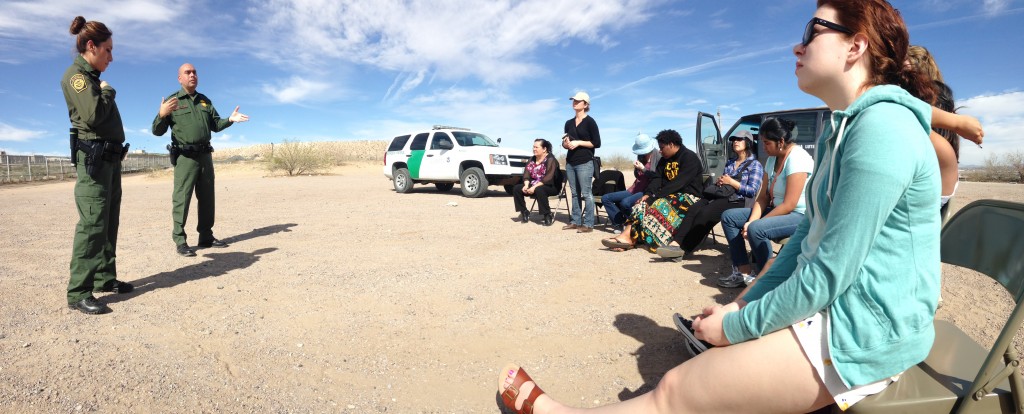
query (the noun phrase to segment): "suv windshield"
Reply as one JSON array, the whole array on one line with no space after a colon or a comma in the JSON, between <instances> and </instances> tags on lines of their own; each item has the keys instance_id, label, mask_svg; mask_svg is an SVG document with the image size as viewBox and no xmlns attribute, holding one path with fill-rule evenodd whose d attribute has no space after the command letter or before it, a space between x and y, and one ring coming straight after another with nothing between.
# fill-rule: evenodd
<instances>
[{"instance_id":1,"label":"suv windshield","mask_svg":"<svg viewBox=\"0 0 1024 414\"><path fill-rule=\"evenodd\" d=\"M458 131L451 131L459 145L464 147L475 146L480 146L497 147L498 145L485 135L476 132Z\"/></svg>"}]
</instances>

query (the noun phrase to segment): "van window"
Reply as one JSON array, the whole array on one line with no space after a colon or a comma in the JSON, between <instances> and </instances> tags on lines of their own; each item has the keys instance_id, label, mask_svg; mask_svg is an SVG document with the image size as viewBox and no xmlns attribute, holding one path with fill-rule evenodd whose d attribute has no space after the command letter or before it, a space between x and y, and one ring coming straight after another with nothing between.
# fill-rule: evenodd
<instances>
[{"instance_id":1,"label":"van window","mask_svg":"<svg viewBox=\"0 0 1024 414\"><path fill-rule=\"evenodd\" d=\"M401 151L410 137L410 135L399 136L394 138L387 150L388 151Z\"/></svg>"},{"instance_id":2,"label":"van window","mask_svg":"<svg viewBox=\"0 0 1024 414\"><path fill-rule=\"evenodd\" d=\"M796 126L794 133L796 143L812 143L816 140L818 131L817 126L819 112L806 112L785 114L779 117L795 122Z\"/></svg>"},{"instance_id":3,"label":"van window","mask_svg":"<svg viewBox=\"0 0 1024 414\"><path fill-rule=\"evenodd\" d=\"M740 120L729 133L729 137L726 138L732 137L741 131L749 131L756 143L758 138L760 123L761 122L760 117L755 116L753 117L745 117Z\"/></svg>"},{"instance_id":4,"label":"van window","mask_svg":"<svg viewBox=\"0 0 1024 414\"><path fill-rule=\"evenodd\" d=\"M428 133L420 133L414 137L409 150L425 150L426 146L427 139L429 135Z\"/></svg>"}]
</instances>

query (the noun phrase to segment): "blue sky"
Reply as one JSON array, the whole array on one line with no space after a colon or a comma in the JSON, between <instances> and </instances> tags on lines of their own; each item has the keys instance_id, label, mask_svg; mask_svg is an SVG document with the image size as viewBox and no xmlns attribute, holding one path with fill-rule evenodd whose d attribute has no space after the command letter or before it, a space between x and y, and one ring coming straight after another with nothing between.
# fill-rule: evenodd
<instances>
[{"instance_id":1,"label":"blue sky","mask_svg":"<svg viewBox=\"0 0 1024 414\"><path fill-rule=\"evenodd\" d=\"M0 32L0 148L14 154L64 154L69 123L58 80L75 55L68 27L76 14L106 23L114 34L114 61L102 77L118 90L117 99L131 147L160 153L170 137L154 137L148 132L161 98L177 90L176 69L185 61L196 65L200 88L225 116L237 105L252 119L214 135L214 146L220 148L286 140L386 140L395 135L439 124L469 127L504 141L503 145L528 149L534 137L557 138L572 112L568 97L580 89L592 94L592 113L601 128L603 146L599 153L627 153L638 129L651 134L666 128L678 129L691 146L697 110L721 112L726 129L742 114L822 105L797 89L792 51L815 7L812 0L743 1L637 0L568 1L558 0L354 0L159 1L3 0ZM989 155L1024 148L1010 128L1024 126L1024 24L1024 0L892 0L910 26L911 42L930 48L964 112L980 117L986 130L984 150L966 142L961 155L962 164L980 164Z\"/></svg>"}]
</instances>

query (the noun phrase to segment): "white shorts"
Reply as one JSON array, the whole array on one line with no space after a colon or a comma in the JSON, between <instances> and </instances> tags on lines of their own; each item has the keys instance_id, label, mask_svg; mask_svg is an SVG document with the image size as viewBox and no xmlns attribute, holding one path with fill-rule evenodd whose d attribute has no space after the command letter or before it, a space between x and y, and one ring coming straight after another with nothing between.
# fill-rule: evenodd
<instances>
[{"instance_id":1,"label":"white shorts","mask_svg":"<svg viewBox=\"0 0 1024 414\"><path fill-rule=\"evenodd\" d=\"M840 409L845 410L866 397L881 392L890 384L898 379L899 375L872 383L851 388L846 386L832 362L829 353L827 336L829 319L819 312L812 316L791 326L805 354L815 369L818 376L824 384Z\"/></svg>"}]
</instances>

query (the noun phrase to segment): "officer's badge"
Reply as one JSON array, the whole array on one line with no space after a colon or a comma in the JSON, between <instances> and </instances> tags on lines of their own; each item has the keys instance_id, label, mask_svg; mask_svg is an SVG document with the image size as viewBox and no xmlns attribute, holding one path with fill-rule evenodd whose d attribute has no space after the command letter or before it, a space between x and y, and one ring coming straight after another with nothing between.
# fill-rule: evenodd
<instances>
[{"instance_id":1,"label":"officer's badge","mask_svg":"<svg viewBox=\"0 0 1024 414\"><path fill-rule=\"evenodd\" d=\"M69 83L71 87L76 93L80 93L86 89L86 81L85 76L79 73L74 75L69 79Z\"/></svg>"},{"instance_id":2,"label":"officer's badge","mask_svg":"<svg viewBox=\"0 0 1024 414\"><path fill-rule=\"evenodd\" d=\"M205 108L207 105L207 103L205 101L201 100L199 104Z\"/></svg>"}]
</instances>

